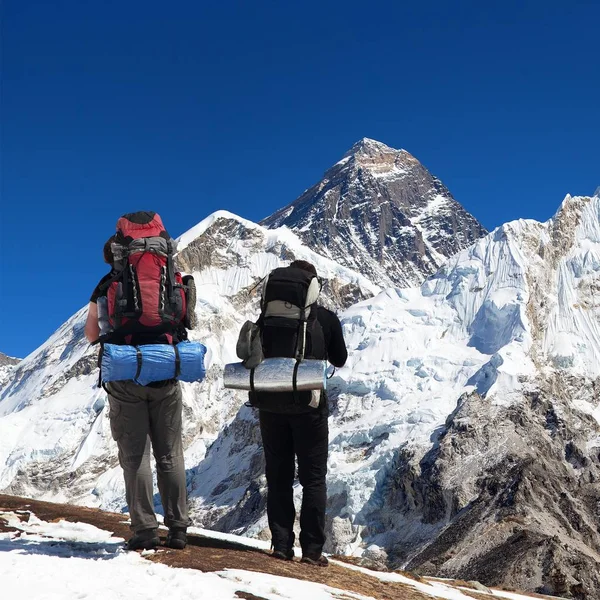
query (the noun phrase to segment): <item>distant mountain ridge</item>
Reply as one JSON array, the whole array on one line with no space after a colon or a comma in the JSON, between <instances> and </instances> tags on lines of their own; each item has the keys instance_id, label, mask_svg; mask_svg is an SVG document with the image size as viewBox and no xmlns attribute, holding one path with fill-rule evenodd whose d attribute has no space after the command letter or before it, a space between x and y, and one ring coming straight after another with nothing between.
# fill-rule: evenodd
<instances>
[{"instance_id":1,"label":"distant mountain ridge","mask_svg":"<svg viewBox=\"0 0 600 600\"><path fill-rule=\"evenodd\" d=\"M4 383L9 380L17 365L20 363L21 359L11 357L1 352L0 353L0 389Z\"/></svg>"},{"instance_id":2,"label":"distant mountain ridge","mask_svg":"<svg viewBox=\"0 0 600 600\"><path fill-rule=\"evenodd\" d=\"M9 365L15 365L19 363L21 359L17 358L11 357L1 352L0 353L0 367L6 366Z\"/></svg>"},{"instance_id":3,"label":"distant mountain ridge","mask_svg":"<svg viewBox=\"0 0 600 600\"><path fill-rule=\"evenodd\" d=\"M322 180L307 190L297 200L260 222L271 229L285 225L296 233L308 247L348 267L360 272L382 287L408 287L418 285L437 270L445 260L487 233L484 227L457 202L447 188L407 151L394 149L378 141L363 138L350 149L339 162L327 170Z\"/></svg>"}]
</instances>

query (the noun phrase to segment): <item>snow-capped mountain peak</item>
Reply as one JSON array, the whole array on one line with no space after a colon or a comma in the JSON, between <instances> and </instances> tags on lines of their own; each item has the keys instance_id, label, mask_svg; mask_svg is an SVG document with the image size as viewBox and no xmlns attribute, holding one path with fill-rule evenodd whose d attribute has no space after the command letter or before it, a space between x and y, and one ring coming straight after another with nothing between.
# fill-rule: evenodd
<instances>
[{"instance_id":1,"label":"snow-capped mountain peak","mask_svg":"<svg viewBox=\"0 0 600 600\"><path fill-rule=\"evenodd\" d=\"M366 170L374 177L379 179L394 178L400 178L408 176L412 170L420 165L419 161L404 149L396 150L378 141L367 138L363 138L355 144L333 168L326 172L325 179L329 175L331 170L342 167L348 170Z\"/></svg>"},{"instance_id":2,"label":"snow-capped mountain peak","mask_svg":"<svg viewBox=\"0 0 600 600\"><path fill-rule=\"evenodd\" d=\"M370 151L393 152L397 151L384 143L372 138L364 137L363 138L354 143L350 150L345 154L348 155L358 153L362 151L368 152Z\"/></svg>"},{"instance_id":3,"label":"snow-capped mountain peak","mask_svg":"<svg viewBox=\"0 0 600 600\"><path fill-rule=\"evenodd\" d=\"M349 157L355 157L359 159L363 157L380 155L385 154L391 154L404 153L409 154L403 149L397 150L381 142L370 138L365 137L358 141L348 150L344 156L344 158Z\"/></svg>"},{"instance_id":4,"label":"snow-capped mountain peak","mask_svg":"<svg viewBox=\"0 0 600 600\"><path fill-rule=\"evenodd\" d=\"M297 233L304 243L321 254L362 273L381 286L398 286L417 285L434 272L447 258L468 245L485 233L483 227L456 202L445 186L428 172L418 160L405 150L396 150L380 142L365 137L352 147L340 161L327 170L321 181L309 189L295 201L260 223L272 229L285 225Z\"/></svg>"}]
</instances>

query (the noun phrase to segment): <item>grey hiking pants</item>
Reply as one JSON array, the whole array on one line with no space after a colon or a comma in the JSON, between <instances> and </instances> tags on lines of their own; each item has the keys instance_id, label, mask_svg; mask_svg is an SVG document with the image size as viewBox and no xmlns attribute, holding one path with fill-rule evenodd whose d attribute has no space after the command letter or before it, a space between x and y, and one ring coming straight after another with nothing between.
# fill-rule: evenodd
<instances>
[{"instance_id":1,"label":"grey hiking pants","mask_svg":"<svg viewBox=\"0 0 600 600\"><path fill-rule=\"evenodd\" d=\"M110 409L110 420L112 435L118 446L120 464L124 472L126 498L131 518L131 527L134 532L158 526L154 511L152 475L150 457L151 445L156 462L158 486L164 513L164 523L169 527L188 527L186 480L182 441L182 395L179 383L175 381L165 382L162 387L140 386L131 381L108 382L107 387Z\"/></svg>"}]
</instances>

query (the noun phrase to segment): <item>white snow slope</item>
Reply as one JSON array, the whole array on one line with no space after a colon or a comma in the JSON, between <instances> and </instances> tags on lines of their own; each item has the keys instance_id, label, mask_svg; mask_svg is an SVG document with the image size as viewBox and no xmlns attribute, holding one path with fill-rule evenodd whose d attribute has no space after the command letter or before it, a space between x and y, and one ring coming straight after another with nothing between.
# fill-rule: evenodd
<instances>
[{"instance_id":1,"label":"white snow slope","mask_svg":"<svg viewBox=\"0 0 600 600\"><path fill-rule=\"evenodd\" d=\"M357 534L369 521L369 513L379 505L383 491L377 484L383 481L398 447L415 452L415 463L434 445L437 429L441 428L462 394L477 391L489 405L507 405L522 401L522 391L535 387L548 373L559 371L588 383L600 376L600 197L566 198L556 216L546 224L521 220L502 226L450 260L418 289L388 290L347 310L343 316L344 331L351 353L347 365L338 372L339 394L331 438L331 494L340 493L348 500L338 518L346 517L347 545L338 549L352 552L361 538ZM577 393L577 408L600 420L600 398ZM493 460L500 449L491 449L489 457L471 456L466 461ZM587 449L600 448L600 440L590 438ZM383 546L389 533L379 537Z\"/></svg>"}]
</instances>

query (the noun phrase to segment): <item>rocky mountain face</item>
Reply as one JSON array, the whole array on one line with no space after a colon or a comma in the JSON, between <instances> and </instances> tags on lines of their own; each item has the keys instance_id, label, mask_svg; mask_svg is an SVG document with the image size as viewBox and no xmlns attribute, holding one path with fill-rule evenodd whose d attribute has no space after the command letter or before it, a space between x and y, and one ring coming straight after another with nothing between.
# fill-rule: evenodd
<instances>
[{"instance_id":1,"label":"rocky mountain face","mask_svg":"<svg viewBox=\"0 0 600 600\"><path fill-rule=\"evenodd\" d=\"M19 363L20 359L7 356L7 355L1 352L0 353L0 367L1 367L9 365L15 365Z\"/></svg>"},{"instance_id":2,"label":"rocky mountain face","mask_svg":"<svg viewBox=\"0 0 600 600\"><path fill-rule=\"evenodd\" d=\"M600 457L598 420L590 412L572 407L574 401L597 407L600 394L600 381L566 377L557 373L531 383L531 389L524 390L520 402L507 406L486 406L487 398L474 393L463 397L441 431L438 445L417 459L411 452L399 454L399 469L390 478L388 491L380 514L383 522L398 524L408 516L419 517L432 528L439 527L439 533L433 540L421 541L416 555L408 537L394 546L390 556L395 564L401 563L421 574L452 575L466 580L481 579L488 585L524 586L533 591L575 598L600 598ZM469 464L475 456L482 461L478 469Z\"/></svg>"},{"instance_id":3,"label":"rocky mountain face","mask_svg":"<svg viewBox=\"0 0 600 600\"><path fill-rule=\"evenodd\" d=\"M495 233L496 246L504 246L503 274L489 305L483 304L471 327L485 326L485 335L473 329L472 343L494 352L482 371L472 380L475 390L465 392L441 428L432 447L424 454L401 448L379 513L382 521L397 527L418 519L432 528L439 527L439 534L419 544L419 534L406 535L393 549L393 558L423 572L451 573L461 578L481 578L491 585L501 580L517 587L522 583L537 591L579 598L600 598L600 196L589 198L566 198L556 216L546 224L523 221L505 226ZM489 295L490 278L499 276L490 267L476 264L492 250L477 244L470 253L469 268L461 271L461 283L476 295ZM428 292L454 294L448 281L441 283L463 261L455 260L423 287Z\"/></svg>"},{"instance_id":4,"label":"rocky mountain face","mask_svg":"<svg viewBox=\"0 0 600 600\"><path fill-rule=\"evenodd\" d=\"M382 493L367 520L374 539L384 540L390 562L426 573L498 583L577 598L600 598L600 197L566 198L556 216L546 224L524 221L507 224L451 260L420 289L425 298L445 297L458 316L445 333L454 336L462 329L464 342L490 358L468 379L457 404L439 428L432 431L431 443L418 449L409 443L400 445L380 489ZM436 315L425 308L426 319Z\"/></svg>"},{"instance_id":5,"label":"rocky mountain face","mask_svg":"<svg viewBox=\"0 0 600 600\"><path fill-rule=\"evenodd\" d=\"M321 181L306 191L292 203L260 223L271 228L285 225L297 233L306 245L319 253L366 275L374 282L383 287L404 287L418 285L439 268L446 258L467 247L487 232L454 198L448 189L408 152L394 149L374 140L365 138L355 144L339 162L327 171Z\"/></svg>"}]
</instances>

